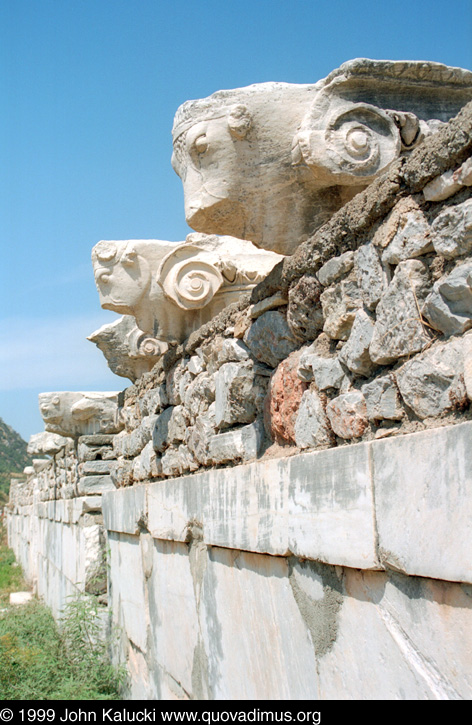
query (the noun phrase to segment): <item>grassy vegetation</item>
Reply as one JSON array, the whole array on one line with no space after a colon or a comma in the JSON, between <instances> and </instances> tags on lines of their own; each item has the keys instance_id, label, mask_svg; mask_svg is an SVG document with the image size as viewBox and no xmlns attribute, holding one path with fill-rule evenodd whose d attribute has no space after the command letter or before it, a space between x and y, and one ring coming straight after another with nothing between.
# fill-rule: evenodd
<instances>
[{"instance_id":1,"label":"grassy vegetation","mask_svg":"<svg viewBox=\"0 0 472 725\"><path fill-rule=\"evenodd\" d=\"M22 571L16 562L14 554L7 546L5 538L4 527L0 524L0 609L9 604L9 593L28 589L24 581Z\"/></svg>"},{"instance_id":2,"label":"grassy vegetation","mask_svg":"<svg viewBox=\"0 0 472 725\"><path fill-rule=\"evenodd\" d=\"M14 566L14 556L5 545L4 531L0 531L0 564L0 700L120 700L120 688L123 681L123 673L112 666L108 656L108 646L101 636L101 624L95 599L91 597L81 596L70 601L65 610L63 619L59 629L48 608L36 599L22 606L8 606L9 592L25 588L20 568Z\"/></svg>"}]
</instances>

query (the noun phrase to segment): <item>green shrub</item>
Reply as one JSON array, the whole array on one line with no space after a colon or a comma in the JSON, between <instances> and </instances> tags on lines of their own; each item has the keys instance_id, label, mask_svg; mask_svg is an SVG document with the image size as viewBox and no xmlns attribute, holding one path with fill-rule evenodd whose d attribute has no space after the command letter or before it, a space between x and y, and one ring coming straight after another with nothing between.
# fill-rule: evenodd
<instances>
[{"instance_id":1,"label":"green shrub","mask_svg":"<svg viewBox=\"0 0 472 725\"><path fill-rule=\"evenodd\" d=\"M33 601L25 605L10 608L0 617L0 700L51 699L50 694L59 686L64 664L61 655L61 641L56 624L49 610L37 601Z\"/></svg>"},{"instance_id":2,"label":"green shrub","mask_svg":"<svg viewBox=\"0 0 472 725\"><path fill-rule=\"evenodd\" d=\"M0 700L67 700L81 699L99 700L120 699L119 693L124 674L112 666L108 655L107 644L101 637L100 620L96 605L89 597L81 596L71 601L67 607L60 628L56 623L48 608L37 601L9 609L0 617Z\"/></svg>"}]
</instances>

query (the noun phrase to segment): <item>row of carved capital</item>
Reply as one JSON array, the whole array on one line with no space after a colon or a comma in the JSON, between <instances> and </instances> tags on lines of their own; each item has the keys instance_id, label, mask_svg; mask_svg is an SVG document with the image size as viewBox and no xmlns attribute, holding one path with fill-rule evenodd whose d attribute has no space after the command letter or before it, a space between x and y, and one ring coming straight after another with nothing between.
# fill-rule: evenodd
<instances>
[{"instance_id":1,"label":"row of carved capital","mask_svg":"<svg viewBox=\"0 0 472 725\"><path fill-rule=\"evenodd\" d=\"M111 370L134 381L151 369L170 344L182 342L188 335L265 277L282 256L289 254L345 203L370 183L396 159L412 150L428 135L457 113L472 97L472 72L435 63L357 59L342 65L322 80L310 85L266 83L216 93L207 98L186 102L178 109L174 123L172 164L183 182L186 220L195 231L184 243L153 240L103 241L94 246L92 255L95 278L102 307L124 315L114 323L104 326L88 337L104 352ZM88 433L115 432L121 429L117 393L42 393L40 407L47 431L71 437Z\"/></svg>"}]
</instances>

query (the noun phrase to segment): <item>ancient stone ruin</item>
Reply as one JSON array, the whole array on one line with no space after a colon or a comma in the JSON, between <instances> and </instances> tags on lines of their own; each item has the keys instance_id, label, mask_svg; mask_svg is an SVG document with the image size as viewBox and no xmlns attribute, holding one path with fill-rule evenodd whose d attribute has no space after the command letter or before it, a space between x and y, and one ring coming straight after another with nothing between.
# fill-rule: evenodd
<instances>
[{"instance_id":1,"label":"ancient stone ruin","mask_svg":"<svg viewBox=\"0 0 472 725\"><path fill-rule=\"evenodd\" d=\"M127 698L141 699L471 699L472 484L469 461L472 436L472 72L428 62L349 61L314 85L259 84L184 103L175 115L173 164L184 185L186 219L195 232L180 244L156 240L100 241L92 250L93 269L102 306L124 316L90 335L114 372L133 382L122 393L44 393L39 398L46 431L30 439L30 454L37 456L25 482L12 486L8 517L10 541L36 590L59 616L68 594L82 590L98 598L105 616L121 630L114 657L128 667Z\"/></svg>"}]
</instances>

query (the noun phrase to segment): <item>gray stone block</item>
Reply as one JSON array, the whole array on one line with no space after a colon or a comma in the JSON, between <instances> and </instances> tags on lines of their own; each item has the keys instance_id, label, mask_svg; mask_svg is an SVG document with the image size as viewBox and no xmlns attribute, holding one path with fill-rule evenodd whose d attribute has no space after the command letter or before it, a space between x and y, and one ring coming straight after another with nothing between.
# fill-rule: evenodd
<instances>
[{"instance_id":1,"label":"gray stone block","mask_svg":"<svg viewBox=\"0 0 472 725\"><path fill-rule=\"evenodd\" d=\"M93 435L86 435L78 437L78 444L83 443L82 444L95 447L98 446L109 445L113 445L114 435L110 434L97 434Z\"/></svg>"},{"instance_id":2,"label":"gray stone block","mask_svg":"<svg viewBox=\"0 0 472 725\"><path fill-rule=\"evenodd\" d=\"M79 471L83 475L92 475L109 474L112 466L111 466L110 462L101 460L95 460L93 461L87 461L80 465Z\"/></svg>"},{"instance_id":3,"label":"gray stone block","mask_svg":"<svg viewBox=\"0 0 472 725\"><path fill-rule=\"evenodd\" d=\"M448 259L451 259L461 255L468 254L472 249L472 199L468 199L463 203L447 207L436 218L432 225L432 239L435 251Z\"/></svg>"},{"instance_id":4,"label":"gray stone block","mask_svg":"<svg viewBox=\"0 0 472 725\"><path fill-rule=\"evenodd\" d=\"M345 365L349 370L357 375L367 377L371 375L376 366L372 361L369 354L369 347L371 343L374 329L374 324L371 318L366 311L361 309L356 314L352 328L348 339L339 354L339 361Z\"/></svg>"},{"instance_id":5,"label":"gray stone block","mask_svg":"<svg viewBox=\"0 0 472 725\"><path fill-rule=\"evenodd\" d=\"M215 399L215 381L214 376L207 373L201 373L196 378L191 381L185 391L181 390L181 399L191 423L193 423L198 416L204 413L208 410L209 406ZM181 377L181 382L185 379Z\"/></svg>"},{"instance_id":6,"label":"gray stone block","mask_svg":"<svg viewBox=\"0 0 472 725\"><path fill-rule=\"evenodd\" d=\"M147 521L147 508L146 493L147 487L140 485L131 487L118 489L114 491L105 493L102 497L102 508L104 519L104 524L108 531L134 535L139 534L140 530L144 527Z\"/></svg>"},{"instance_id":7,"label":"gray stone block","mask_svg":"<svg viewBox=\"0 0 472 725\"><path fill-rule=\"evenodd\" d=\"M370 242L359 247L356 258L356 266L359 284L361 289L363 302L366 307L371 310L375 309L382 295L385 291L388 283L386 273L380 261L380 258L377 250L373 243Z\"/></svg>"},{"instance_id":8,"label":"gray stone block","mask_svg":"<svg viewBox=\"0 0 472 725\"><path fill-rule=\"evenodd\" d=\"M331 338L337 340L347 340L357 311L363 305L361 291L358 285L357 275L352 271L349 277L326 289L322 294L320 298L325 320L323 331Z\"/></svg>"},{"instance_id":9,"label":"gray stone block","mask_svg":"<svg viewBox=\"0 0 472 725\"><path fill-rule=\"evenodd\" d=\"M355 255L353 251L347 251L341 255L330 259L319 269L317 276L320 283L325 287L330 285L349 273L354 265Z\"/></svg>"},{"instance_id":10,"label":"gray stone block","mask_svg":"<svg viewBox=\"0 0 472 725\"><path fill-rule=\"evenodd\" d=\"M472 560L470 554L472 547L472 483L470 457L472 446L472 423L468 423L430 430L412 435L377 441L372 447L374 474L376 516L378 529L380 554L384 563L409 575L472 583Z\"/></svg>"},{"instance_id":11,"label":"gray stone block","mask_svg":"<svg viewBox=\"0 0 472 725\"><path fill-rule=\"evenodd\" d=\"M397 267L391 283L379 302L376 311L377 318L369 350L372 361L379 364L387 364L395 362L398 358L418 352L429 342L429 337L422 323L420 313L425 299L430 290L428 267L419 260L408 260L400 263Z\"/></svg>"},{"instance_id":12,"label":"gray stone block","mask_svg":"<svg viewBox=\"0 0 472 725\"><path fill-rule=\"evenodd\" d=\"M301 354L298 369L298 376L302 381L307 382L314 380L317 388L321 391L331 388L340 388L345 374L338 357L323 357L313 352L314 348L310 346Z\"/></svg>"},{"instance_id":13,"label":"gray stone block","mask_svg":"<svg viewBox=\"0 0 472 725\"><path fill-rule=\"evenodd\" d=\"M472 262L468 262L454 269L449 275L435 283L433 291L426 300L424 308L424 313L433 327L441 331L447 336L463 333L472 326Z\"/></svg>"},{"instance_id":14,"label":"gray stone block","mask_svg":"<svg viewBox=\"0 0 472 725\"><path fill-rule=\"evenodd\" d=\"M107 475L101 476L86 476L79 479L78 488L78 492L81 497L89 494L101 494L107 491L115 490L115 486L111 477Z\"/></svg>"},{"instance_id":15,"label":"gray stone block","mask_svg":"<svg viewBox=\"0 0 472 725\"><path fill-rule=\"evenodd\" d=\"M169 405L176 405L181 404L180 387L180 378L184 375L186 364L185 360L182 360L172 367L166 376L166 389Z\"/></svg>"},{"instance_id":16,"label":"gray stone block","mask_svg":"<svg viewBox=\"0 0 472 725\"><path fill-rule=\"evenodd\" d=\"M462 339L455 339L430 349L407 362L396 373L397 382L402 398L420 419L438 416L447 411L456 408L460 409L466 404L467 398L464 380L464 363L462 345Z\"/></svg>"},{"instance_id":17,"label":"gray stone block","mask_svg":"<svg viewBox=\"0 0 472 725\"><path fill-rule=\"evenodd\" d=\"M190 374L195 376L204 371L204 365L202 361L198 355L193 355L190 359L187 366L187 369Z\"/></svg>"},{"instance_id":18,"label":"gray stone block","mask_svg":"<svg viewBox=\"0 0 472 725\"><path fill-rule=\"evenodd\" d=\"M256 406L258 394L258 389L255 383L254 367L252 361L247 361L240 363L231 362L223 364L215 376L215 421L217 428L224 429L237 424L251 423L255 418L257 410Z\"/></svg>"},{"instance_id":19,"label":"gray stone block","mask_svg":"<svg viewBox=\"0 0 472 725\"><path fill-rule=\"evenodd\" d=\"M209 446L211 438L215 435L216 431L215 411L215 403L212 403L206 414L199 416L192 428L188 429L186 439L186 443L190 451L196 459L203 465L207 465L210 463L209 452Z\"/></svg>"},{"instance_id":20,"label":"gray stone block","mask_svg":"<svg viewBox=\"0 0 472 725\"><path fill-rule=\"evenodd\" d=\"M293 335L288 325L285 315L276 311L268 311L259 317L251 326L245 336L245 342L252 353L258 360L274 368L292 352L298 348L300 344Z\"/></svg>"},{"instance_id":21,"label":"gray stone block","mask_svg":"<svg viewBox=\"0 0 472 725\"><path fill-rule=\"evenodd\" d=\"M373 381L362 386L361 391L364 396L367 412L368 419L372 421L379 420L400 420L403 415L403 410L400 401L398 390L393 380L391 374L374 379Z\"/></svg>"},{"instance_id":22,"label":"gray stone block","mask_svg":"<svg viewBox=\"0 0 472 725\"><path fill-rule=\"evenodd\" d=\"M210 438L208 449L208 457L210 462L216 465L233 461L247 461L256 458L261 449L264 436L263 424L259 421L246 426L215 435Z\"/></svg>"},{"instance_id":23,"label":"gray stone block","mask_svg":"<svg viewBox=\"0 0 472 725\"><path fill-rule=\"evenodd\" d=\"M189 420L184 407L182 405L178 405L169 409L171 412L167 425L167 439L168 443L176 444L185 440L186 434L189 424ZM162 430L163 435L165 432L165 425ZM165 446L165 438L163 442Z\"/></svg>"},{"instance_id":24,"label":"gray stone block","mask_svg":"<svg viewBox=\"0 0 472 725\"><path fill-rule=\"evenodd\" d=\"M152 434L152 441L154 449L161 454L169 444L169 437L168 432L169 422L174 410L174 406L166 408L156 419Z\"/></svg>"},{"instance_id":25,"label":"gray stone block","mask_svg":"<svg viewBox=\"0 0 472 725\"><path fill-rule=\"evenodd\" d=\"M132 458L137 455L152 438L156 422L159 416L151 415L143 418L138 427L130 433L121 433L114 438L114 450L117 456L123 456L126 458Z\"/></svg>"},{"instance_id":26,"label":"gray stone block","mask_svg":"<svg viewBox=\"0 0 472 725\"><path fill-rule=\"evenodd\" d=\"M315 391L306 390L303 394L294 427L295 431L295 442L298 448L313 448L329 445L332 441L332 433L318 393Z\"/></svg>"},{"instance_id":27,"label":"gray stone block","mask_svg":"<svg viewBox=\"0 0 472 725\"><path fill-rule=\"evenodd\" d=\"M78 461L80 462L100 460L111 460L116 459L116 455L112 446L113 445L93 446L79 442L78 447Z\"/></svg>"},{"instance_id":28,"label":"gray stone block","mask_svg":"<svg viewBox=\"0 0 472 725\"><path fill-rule=\"evenodd\" d=\"M225 338L222 343L217 355L218 366L228 362L242 362L249 359L249 350L245 344L240 340L232 338Z\"/></svg>"},{"instance_id":29,"label":"gray stone block","mask_svg":"<svg viewBox=\"0 0 472 725\"><path fill-rule=\"evenodd\" d=\"M418 257L427 253L433 250L429 224L424 214L421 209L413 209L405 213L402 217L396 232L389 244L382 254L382 261L387 264L395 265L404 260Z\"/></svg>"},{"instance_id":30,"label":"gray stone block","mask_svg":"<svg viewBox=\"0 0 472 725\"><path fill-rule=\"evenodd\" d=\"M314 340L323 327L324 323L324 318L320 300L323 287L315 276L311 275L304 275L298 281L289 291L288 296L287 322L291 331L296 338L302 340Z\"/></svg>"},{"instance_id":31,"label":"gray stone block","mask_svg":"<svg viewBox=\"0 0 472 725\"><path fill-rule=\"evenodd\" d=\"M179 476L186 472L198 470L199 465L197 461L196 461L186 445L181 445L178 449L172 448L167 449L165 453L161 458L162 472L165 476Z\"/></svg>"},{"instance_id":32,"label":"gray stone block","mask_svg":"<svg viewBox=\"0 0 472 725\"><path fill-rule=\"evenodd\" d=\"M136 481L140 481L159 477L162 473L161 459L156 454L152 441L149 441L137 457L133 461L133 479Z\"/></svg>"}]
</instances>

